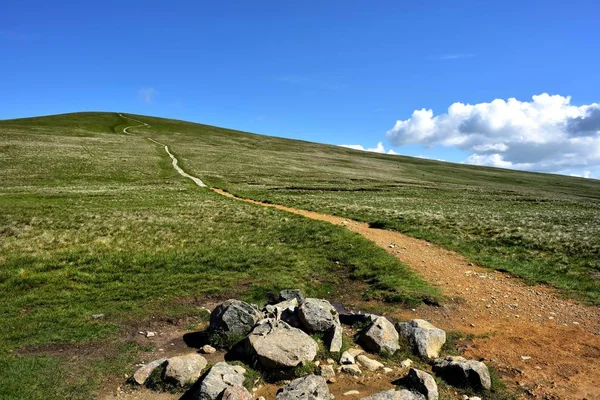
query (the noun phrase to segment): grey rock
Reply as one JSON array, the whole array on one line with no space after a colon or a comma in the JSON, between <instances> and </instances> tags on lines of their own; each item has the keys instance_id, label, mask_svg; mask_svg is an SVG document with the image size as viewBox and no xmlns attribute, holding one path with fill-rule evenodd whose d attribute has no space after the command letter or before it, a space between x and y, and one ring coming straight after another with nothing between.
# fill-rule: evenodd
<instances>
[{"instance_id":1,"label":"grey rock","mask_svg":"<svg viewBox=\"0 0 600 400\"><path fill-rule=\"evenodd\" d=\"M356 363L355 362L355 356L354 356L350 353L348 351L344 351L346 352L343 352L340 358L340 364L344 365L348 365Z\"/></svg>"},{"instance_id":2,"label":"grey rock","mask_svg":"<svg viewBox=\"0 0 600 400\"><path fill-rule=\"evenodd\" d=\"M360 335L359 340L365 349L373 352L393 354L399 349L399 335L392 323L385 318L380 316L374 319Z\"/></svg>"},{"instance_id":3,"label":"grey rock","mask_svg":"<svg viewBox=\"0 0 600 400\"><path fill-rule=\"evenodd\" d=\"M343 343L343 329L338 319L335 323L334 327L329 330L327 335L326 340L329 344L329 352L338 352L341 350Z\"/></svg>"},{"instance_id":4,"label":"grey rock","mask_svg":"<svg viewBox=\"0 0 600 400\"><path fill-rule=\"evenodd\" d=\"M194 384L198 379L207 365L207 360L202 355L195 353L173 357L168 359L164 374L164 379L172 382L181 387Z\"/></svg>"},{"instance_id":5,"label":"grey rock","mask_svg":"<svg viewBox=\"0 0 600 400\"><path fill-rule=\"evenodd\" d=\"M378 393L362 398L361 400L424 400L423 396L412 392L408 390L401 390L397 391L397 390L392 389L390 390Z\"/></svg>"},{"instance_id":6,"label":"grey rock","mask_svg":"<svg viewBox=\"0 0 600 400\"><path fill-rule=\"evenodd\" d=\"M286 386L277 391L276 400L330 400L330 393L325 378L321 376L309 375L308 376L296 379L291 382Z\"/></svg>"},{"instance_id":7,"label":"grey rock","mask_svg":"<svg viewBox=\"0 0 600 400\"><path fill-rule=\"evenodd\" d=\"M240 386L236 385L236 386L227 387L223 392L221 400L253 400L253 396L244 386Z\"/></svg>"},{"instance_id":8,"label":"grey rock","mask_svg":"<svg viewBox=\"0 0 600 400\"><path fill-rule=\"evenodd\" d=\"M298 303L297 299L293 298L273 305L266 305L264 309L265 314L268 318L286 321L297 318L296 313L298 307Z\"/></svg>"},{"instance_id":9,"label":"grey rock","mask_svg":"<svg viewBox=\"0 0 600 400\"><path fill-rule=\"evenodd\" d=\"M321 365L320 368L320 375L326 379L327 380L328 380L335 377L335 371L333 366L331 365Z\"/></svg>"},{"instance_id":10,"label":"grey rock","mask_svg":"<svg viewBox=\"0 0 600 400\"><path fill-rule=\"evenodd\" d=\"M134 382L140 385L144 385L146 381L152 373L156 368L162 366L166 363L167 359L163 358L161 359L155 360L141 367L134 373L133 378Z\"/></svg>"},{"instance_id":11,"label":"grey rock","mask_svg":"<svg viewBox=\"0 0 600 400\"><path fill-rule=\"evenodd\" d=\"M245 378L246 371L243 367L230 365L225 362L219 362L213 366L202 380L199 391L199 399L204 400L217 400L226 388L236 386L242 386Z\"/></svg>"},{"instance_id":12,"label":"grey rock","mask_svg":"<svg viewBox=\"0 0 600 400\"><path fill-rule=\"evenodd\" d=\"M433 377L429 374L423 371L411 368L408 374L404 380L409 388L415 390L425 396L426 400L438 400L438 388L436 383Z\"/></svg>"},{"instance_id":13,"label":"grey rock","mask_svg":"<svg viewBox=\"0 0 600 400\"><path fill-rule=\"evenodd\" d=\"M376 371L379 369L384 367L384 366L381 362L371 359L364 355L358 355L356 358L357 363L365 368L370 371Z\"/></svg>"},{"instance_id":14,"label":"grey rock","mask_svg":"<svg viewBox=\"0 0 600 400\"><path fill-rule=\"evenodd\" d=\"M247 343L248 349L251 354L256 356L262 367L272 369L294 367L306 362L313 361L318 351L318 344L308 335L299 329L292 327L283 321L267 320L262 320L255 328L247 338Z\"/></svg>"},{"instance_id":15,"label":"grey rock","mask_svg":"<svg viewBox=\"0 0 600 400\"><path fill-rule=\"evenodd\" d=\"M213 347L207 344L207 345L202 346L200 350L204 353L207 354L212 354L216 352L216 349Z\"/></svg>"},{"instance_id":16,"label":"grey rock","mask_svg":"<svg viewBox=\"0 0 600 400\"><path fill-rule=\"evenodd\" d=\"M309 332L325 332L335 327L336 322L339 323L338 313L335 309L327 300L311 298L307 298L299 308L298 313L300 322L301 322L304 329Z\"/></svg>"},{"instance_id":17,"label":"grey rock","mask_svg":"<svg viewBox=\"0 0 600 400\"><path fill-rule=\"evenodd\" d=\"M446 341L446 333L441 329L437 328L425 320L419 319L415 319L408 322L397 323L396 328L400 335L404 336L415 353L425 358L435 358L439 356L439 352Z\"/></svg>"},{"instance_id":18,"label":"grey rock","mask_svg":"<svg viewBox=\"0 0 600 400\"><path fill-rule=\"evenodd\" d=\"M279 296L279 300L282 301L286 301L294 299L297 300L297 301L299 305L303 303L305 299L305 298L301 290L297 289L288 289L280 291Z\"/></svg>"},{"instance_id":19,"label":"grey rock","mask_svg":"<svg viewBox=\"0 0 600 400\"><path fill-rule=\"evenodd\" d=\"M488 391L491 387L491 380L487 366L483 363L475 360L468 360L459 356L450 356L434 360L433 365L433 371L449 383L457 386L470 387L476 390L484 389Z\"/></svg>"},{"instance_id":20,"label":"grey rock","mask_svg":"<svg viewBox=\"0 0 600 400\"><path fill-rule=\"evenodd\" d=\"M349 364L345 365L342 365L340 368L341 372L352 376L357 376L362 375L362 372L360 368L355 364Z\"/></svg>"},{"instance_id":21,"label":"grey rock","mask_svg":"<svg viewBox=\"0 0 600 400\"><path fill-rule=\"evenodd\" d=\"M99 314L94 314L92 315L92 319L103 319L105 316L106 315L101 313Z\"/></svg>"},{"instance_id":22,"label":"grey rock","mask_svg":"<svg viewBox=\"0 0 600 400\"><path fill-rule=\"evenodd\" d=\"M264 314L254 305L237 300L232 299L224 302L215 308L211 314L210 321L210 329L214 331L219 331L229 335L235 335L246 336L258 321L264 318Z\"/></svg>"}]
</instances>

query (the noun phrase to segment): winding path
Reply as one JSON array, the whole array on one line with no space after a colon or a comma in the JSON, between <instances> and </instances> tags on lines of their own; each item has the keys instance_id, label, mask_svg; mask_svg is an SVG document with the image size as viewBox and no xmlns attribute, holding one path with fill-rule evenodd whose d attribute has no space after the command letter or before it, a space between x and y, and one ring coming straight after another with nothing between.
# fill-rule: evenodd
<instances>
[{"instance_id":1,"label":"winding path","mask_svg":"<svg viewBox=\"0 0 600 400\"><path fill-rule=\"evenodd\" d=\"M172 160L172 164L175 170L181 175L186 178L191 179L194 183L200 187L208 187L202 180L198 178L188 174L178 165L178 161L176 157L171 153L167 145L148 137L147 139L157 144L164 146L165 150ZM127 117L119 113L120 117L132 120L141 124L137 125L128 126L123 129L123 133L130 135L134 135L127 131L130 128L143 126L146 127L150 127L150 125L142 121L137 120L133 118Z\"/></svg>"},{"instance_id":2,"label":"winding path","mask_svg":"<svg viewBox=\"0 0 600 400\"><path fill-rule=\"evenodd\" d=\"M361 235L387 251L412 268L425 280L438 287L448 301L442 308L424 305L409 311L387 305L390 315L400 319L424 318L448 331L460 331L474 336L463 349L465 356L484 359L497 367L502 377L521 389L526 397L549 399L600 399L600 309L562 298L554 289L543 285L527 286L519 279L507 274L476 266L455 252L444 249L425 241L409 237L398 232L372 228L367 224L339 217L279 205L262 203L237 197L220 189L210 188L214 192L227 197L266 207L270 207L342 226ZM170 152L168 146L153 139L146 139L163 146L173 161L174 168L183 176L192 180L200 187L207 187L200 179L188 174L179 167L176 157ZM356 306L369 305L350 295L342 294L339 302L353 302Z\"/></svg>"}]
</instances>

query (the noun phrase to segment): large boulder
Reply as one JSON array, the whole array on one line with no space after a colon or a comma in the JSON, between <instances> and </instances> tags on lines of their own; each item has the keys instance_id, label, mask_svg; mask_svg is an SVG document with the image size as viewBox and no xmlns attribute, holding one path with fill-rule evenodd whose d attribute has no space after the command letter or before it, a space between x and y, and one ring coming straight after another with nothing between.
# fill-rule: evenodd
<instances>
[{"instance_id":1,"label":"large boulder","mask_svg":"<svg viewBox=\"0 0 600 400\"><path fill-rule=\"evenodd\" d=\"M236 385L236 386L227 387L223 392L222 397L221 395L221 400L253 400L253 396L244 386L240 386Z\"/></svg>"},{"instance_id":2,"label":"large boulder","mask_svg":"<svg viewBox=\"0 0 600 400\"><path fill-rule=\"evenodd\" d=\"M327 300L311 298L307 298L298 309L298 317L303 329L308 332L321 332L325 333L325 340L330 352L339 352L342 347L342 336L343 330L339 318L338 312Z\"/></svg>"},{"instance_id":3,"label":"large boulder","mask_svg":"<svg viewBox=\"0 0 600 400\"><path fill-rule=\"evenodd\" d=\"M406 338L413 351L414 352L424 358L438 358L440 350L446 341L446 332L441 329L437 328L427 321L420 319L415 319L407 322L396 323L396 328L400 335Z\"/></svg>"},{"instance_id":4,"label":"large boulder","mask_svg":"<svg viewBox=\"0 0 600 400\"><path fill-rule=\"evenodd\" d=\"M476 390L489 390L491 387L491 380L488 368L483 362L472 360L468 360L459 356L450 356L434 360L433 365L433 371L449 383L456 386L465 387L470 387Z\"/></svg>"},{"instance_id":5,"label":"large boulder","mask_svg":"<svg viewBox=\"0 0 600 400\"><path fill-rule=\"evenodd\" d=\"M337 311L326 299L306 298L299 308L299 318L304 329L309 332L325 332L335 327L336 323L339 323L339 319Z\"/></svg>"},{"instance_id":6,"label":"large boulder","mask_svg":"<svg viewBox=\"0 0 600 400\"><path fill-rule=\"evenodd\" d=\"M242 386L245 378L246 371L243 367L235 365L230 365L225 362L219 362L213 366L201 381L199 391L198 398L201 400L216 400L220 398L225 389L236 386Z\"/></svg>"},{"instance_id":7,"label":"large boulder","mask_svg":"<svg viewBox=\"0 0 600 400\"><path fill-rule=\"evenodd\" d=\"M275 369L295 367L303 363L313 361L316 356L318 349L318 344L308 335L299 329L292 327L283 321L269 320L262 320L254 329L247 338L247 344L249 352L257 358L262 367L269 369Z\"/></svg>"},{"instance_id":8,"label":"large boulder","mask_svg":"<svg viewBox=\"0 0 600 400\"><path fill-rule=\"evenodd\" d=\"M429 374L423 371L413 368L411 368L408 374L404 379L406 386L422 394L428 400L438 400L438 388L434 378Z\"/></svg>"},{"instance_id":9,"label":"large boulder","mask_svg":"<svg viewBox=\"0 0 600 400\"><path fill-rule=\"evenodd\" d=\"M159 367L163 367L167 360L165 357L161 359L155 360L149 363L142 366L134 373L133 378L134 382L140 385L144 385L154 370Z\"/></svg>"},{"instance_id":10,"label":"large boulder","mask_svg":"<svg viewBox=\"0 0 600 400\"><path fill-rule=\"evenodd\" d=\"M369 351L379 353L384 353L393 354L399 349L399 337L398 333L391 322L384 317L380 316L375 318L359 336L359 340L363 347Z\"/></svg>"},{"instance_id":11,"label":"large boulder","mask_svg":"<svg viewBox=\"0 0 600 400\"><path fill-rule=\"evenodd\" d=\"M308 376L296 379L278 391L276 395L276 400L330 400L330 393L325 378L321 376L313 375L308 375Z\"/></svg>"},{"instance_id":12,"label":"large boulder","mask_svg":"<svg viewBox=\"0 0 600 400\"><path fill-rule=\"evenodd\" d=\"M254 305L233 299L224 302L215 308L211 314L210 321L210 329L214 331L218 331L228 335L246 336L252 329L257 322L264 318L263 313Z\"/></svg>"},{"instance_id":13,"label":"large boulder","mask_svg":"<svg viewBox=\"0 0 600 400\"><path fill-rule=\"evenodd\" d=\"M172 357L167 360L167 364L164 373L164 379L168 381L172 382L181 387L194 384L198 380L207 364L207 360L202 355L195 353L185 355Z\"/></svg>"},{"instance_id":14,"label":"large boulder","mask_svg":"<svg viewBox=\"0 0 600 400\"><path fill-rule=\"evenodd\" d=\"M414 393L408 390L396 390L392 389L382 392L378 393L365 397L364 397L359 400L423 400L423 396L419 394Z\"/></svg>"}]
</instances>

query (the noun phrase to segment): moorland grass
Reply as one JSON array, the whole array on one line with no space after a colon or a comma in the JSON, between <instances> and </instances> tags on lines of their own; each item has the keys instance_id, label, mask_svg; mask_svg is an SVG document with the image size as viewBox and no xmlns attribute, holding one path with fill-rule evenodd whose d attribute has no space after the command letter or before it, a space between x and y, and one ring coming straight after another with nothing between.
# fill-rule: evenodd
<instances>
[{"instance_id":1,"label":"moorland grass","mask_svg":"<svg viewBox=\"0 0 600 400\"><path fill-rule=\"evenodd\" d=\"M123 339L149 318L202 317L202 310L194 306L198 299L235 293L235 297L260 302L284 288L297 287L314 296L334 297L340 282L354 278L367 283L363 296L411 305L439 294L401 263L360 236L339 227L283 212L224 198L177 175L164 149L148 140L119 133L129 123L115 114L90 113L0 122L0 293L4 294L0 306L0 398L90 398L105 378L131 373L135 359L142 350ZM98 350L77 358L77 346ZM92 319L93 314L104 314L104 318Z\"/></svg>"},{"instance_id":2,"label":"moorland grass","mask_svg":"<svg viewBox=\"0 0 600 400\"><path fill-rule=\"evenodd\" d=\"M580 178L447 163L416 158L368 153L339 147L257 135L184 122L136 116L153 126L133 130L141 135L152 135L167 143L177 152L185 168L211 185L224 189L241 197L342 216L369 223L373 226L396 230L418 238L426 239L458 252L481 265L510 272L532 283L547 283L560 289L567 295L594 304L600 304L600 181Z\"/></svg>"}]
</instances>

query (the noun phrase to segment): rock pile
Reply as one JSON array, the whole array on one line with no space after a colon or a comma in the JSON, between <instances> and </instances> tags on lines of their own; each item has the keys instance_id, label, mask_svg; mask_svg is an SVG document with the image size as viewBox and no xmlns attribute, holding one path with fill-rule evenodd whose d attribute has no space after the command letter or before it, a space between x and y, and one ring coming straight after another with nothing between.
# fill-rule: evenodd
<instances>
[{"instance_id":1,"label":"rock pile","mask_svg":"<svg viewBox=\"0 0 600 400\"><path fill-rule=\"evenodd\" d=\"M438 358L447 334L426 321L417 319L393 325L386 317L369 314L340 314L327 300L305 297L298 289L281 291L277 304L270 304L262 308L237 300L228 300L217 306L211 313L209 331L238 342L248 362L266 372L294 371L299 367L309 367L301 371L318 371L319 375L310 374L291 381L277 392L276 400L331 400L328 383L336 382L336 373L356 376L381 370L385 375L394 371L372 357L363 350L380 355L392 355L401 347L400 337L405 339L413 353L423 360L430 360L433 372L451 384L476 390L490 390L491 382L487 367L481 362L460 357ZM143 366L133 375L132 382L146 386L151 377L177 387L191 387L195 392L192 397L204 400L226 399L231 400L250 400L254 397L244 386L246 368L220 361L206 371L208 363L202 354L194 353L165 359L156 360ZM407 359L399 365L406 375L396 382L405 388L383 392L362 398L370 400L438 400L438 390L434 377L427 372L411 367L412 361ZM354 338L364 348L352 347L343 351L343 330L341 321L352 324L358 322L367 325ZM339 367L332 358L315 362L320 346L311 335L321 335L329 352L339 355ZM217 350L206 344L201 350L203 354L212 354Z\"/></svg>"}]
</instances>

